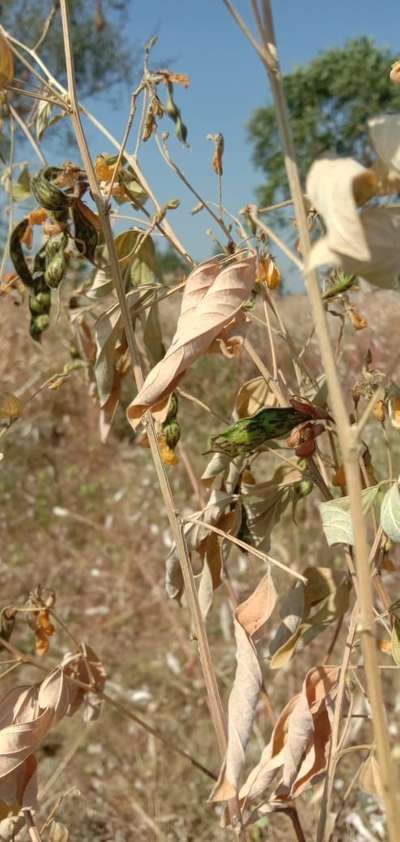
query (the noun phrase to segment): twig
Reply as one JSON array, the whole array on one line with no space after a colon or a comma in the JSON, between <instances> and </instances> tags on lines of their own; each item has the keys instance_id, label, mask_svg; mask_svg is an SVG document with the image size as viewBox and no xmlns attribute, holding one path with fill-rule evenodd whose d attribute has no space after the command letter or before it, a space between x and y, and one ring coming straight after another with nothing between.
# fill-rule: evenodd
<instances>
[{"instance_id":1,"label":"twig","mask_svg":"<svg viewBox=\"0 0 400 842\"><path fill-rule=\"evenodd\" d=\"M16 123L18 124L28 140L42 164L45 166L47 162L45 157L43 154L39 145L30 131L26 123L10 103L8 103L8 107L11 114Z\"/></svg>"},{"instance_id":2,"label":"twig","mask_svg":"<svg viewBox=\"0 0 400 842\"><path fill-rule=\"evenodd\" d=\"M279 402L281 406L286 406L289 399L285 397L279 384L274 381L273 377L261 359L250 341L247 338L244 343L244 347L255 365L263 376L269 388Z\"/></svg>"},{"instance_id":3,"label":"twig","mask_svg":"<svg viewBox=\"0 0 400 842\"><path fill-rule=\"evenodd\" d=\"M204 200L197 190L189 181L183 172L172 159L166 144L163 140L162 142L157 133L156 138L156 142L159 149L160 153L165 161L190 191L204 207L209 213L216 223L221 229L229 241L232 240L231 233L221 218L216 214L214 212L205 199Z\"/></svg>"},{"instance_id":4,"label":"twig","mask_svg":"<svg viewBox=\"0 0 400 842\"><path fill-rule=\"evenodd\" d=\"M41 33L33 48L34 52L38 51L44 42L47 36L57 11L59 5L58 0L54 0L52 7L46 19Z\"/></svg>"},{"instance_id":5,"label":"twig","mask_svg":"<svg viewBox=\"0 0 400 842\"><path fill-rule=\"evenodd\" d=\"M304 266L302 261L297 256L277 234L258 217L256 206L251 204L246 206L241 212L243 214L249 217L280 249L296 266L301 272L304 272Z\"/></svg>"},{"instance_id":6,"label":"twig","mask_svg":"<svg viewBox=\"0 0 400 842\"><path fill-rule=\"evenodd\" d=\"M278 567L283 570L289 575L307 584L307 579L296 571L275 559L271 556L244 542L243 541L211 524L201 521L201 525L202 527L215 533L239 547L245 551L266 562ZM195 516L185 516L184 521L199 523L199 518Z\"/></svg>"},{"instance_id":7,"label":"twig","mask_svg":"<svg viewBox=\"0 0 400 842\"><path fill-rule=\"evenodd\" d=\"M217 776L210 770L184 750L178 746L176 740L171 740L167 738L157 729L151 726L136 714L135 714L118 701L114 699L106 693L101 693L100 696L118 711L141 727L165 745L168 749L173 751L188 760L191 764L213 780L217 780Z\"/></svg>"}]
</instances>

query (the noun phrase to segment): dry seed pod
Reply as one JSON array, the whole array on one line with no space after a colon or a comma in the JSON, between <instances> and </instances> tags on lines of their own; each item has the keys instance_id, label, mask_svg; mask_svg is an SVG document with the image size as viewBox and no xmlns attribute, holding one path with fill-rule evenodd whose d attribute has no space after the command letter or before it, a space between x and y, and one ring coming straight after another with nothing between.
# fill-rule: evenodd
<instances>
[{"instance_id":1,"label":"dry seed pod","mask_svg":"<svg viewBox=\"0 0 400 842\"><path fill-rule=\"evenodd\" d=\"M27 217L20 222L16 226L11 234L9 250L11 259L15 270L21 279L28 287L32 287L34 285L32 274L28 266L22 249L21 240L29 226L29 221Z\"/></svg>"},{"instance_id":2,"label":"dry seed pod","mask_svg":"<svg viewBox=\"0 0 400 842\"><path fill-rule=\"evenodd\" d=\"M142 138L143 142L146 142L151 137L157 126L152 106L151 103L148 109L143 131Z\"/></svg>"},{"instance_id":3,"label":"dry seed pod","mask_svg":"<svg viewBox=\"0 0 400 842\"><path fill-rule=\"evenodd\" d=\"M72 212L74 222L75 234L75 244L79 252L85 256L89 261L93 262L95 256L96 248L98 244L98 231L86 212L86 207L82 202L77 202L74 206Z\"/></svg>"}]
</instances>

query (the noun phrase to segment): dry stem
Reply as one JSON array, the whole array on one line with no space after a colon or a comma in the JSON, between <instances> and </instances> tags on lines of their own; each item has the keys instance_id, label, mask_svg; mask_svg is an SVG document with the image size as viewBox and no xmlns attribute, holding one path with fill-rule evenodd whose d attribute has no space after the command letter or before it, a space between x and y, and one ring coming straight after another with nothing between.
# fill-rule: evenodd
<instances>
[{"instance_id":1,"label":"dry stem","mask_svg":"<svg viewBox=\"0 0 400 842\"><path fill-rule=\"evenodd\" d=\"M305 275L307 289L327 380L332 409L336 421L345 470L350 503L355 543L355 556L357 573L361 640L379 764L390 840L395 842L400 824L396 770L392 760L376 647L373 632L373 596L368 559L369 551L365 524L362 509L361 486L358 461L358 430L350 424L338 376L335 357L330 340L326 316L315 271L307 271ZM256 17L262 44L258 43L229 0L223 0L232 15L257 52L268 74L276 109L288 179L295 211L302 254L306 265L311 247L303 196L291 133L281 74L278 60L271 8L269 0L260 0L260 9ZM328 838L326 822L318 837L319 842Z\"/></svg>"}]
</instances>

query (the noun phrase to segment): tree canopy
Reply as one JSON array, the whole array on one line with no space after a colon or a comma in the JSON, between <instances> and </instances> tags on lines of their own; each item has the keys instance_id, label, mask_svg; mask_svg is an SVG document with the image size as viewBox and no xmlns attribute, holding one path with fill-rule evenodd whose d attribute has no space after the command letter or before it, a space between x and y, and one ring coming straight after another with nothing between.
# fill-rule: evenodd
<instances>
[{"instance_id":1,"label":"tree canopy","mask_svg":"<svg viewBox=\"0 0 400 842\"><path fill-rule=\"evenodd\" d=\"M107 91L117 83L131 81L134 63L123 23L131 6L130 0L97 0L89 3L84 0L71 0L70 6L76 76L76 80L81 94L92 95L99 91ZM32 47L36 45L49 24L47 34L39 48L40 55L59 80L65 79L65 63L60 19L57 0L29 2L25 0L7 0L0 3L0 16L3 27L24 43ZM21 66L19 70L19 77L25 78L27 73L26 68Z\"/></svg>"},{"instance_id":2,"label":"tree canopy","mask_svg":"<svg viewBox=\"0 0 400 842\"><path fill-rule=\"evenodd\" d=\"M304 178L310 165L315 158L328 150L342 156L355 156L361 163L368 164L373 156L369 146L366 128L366 118L381 112L396 111L400 110L400 88L393 85L389 80L390 67L397 57L390 50L377 48L371 39L362 37L348 42L344 47L331 49L316 57L312 62L285 75L283 80L289 113L301 174ZM253 150L254 164L264 173L265 181L258 191L258 198L261 205L268 205L288 198L289 192L280 144L274 106L260 107L253 114L249 123L249 135Z\"/></svg>"}]
</instances>

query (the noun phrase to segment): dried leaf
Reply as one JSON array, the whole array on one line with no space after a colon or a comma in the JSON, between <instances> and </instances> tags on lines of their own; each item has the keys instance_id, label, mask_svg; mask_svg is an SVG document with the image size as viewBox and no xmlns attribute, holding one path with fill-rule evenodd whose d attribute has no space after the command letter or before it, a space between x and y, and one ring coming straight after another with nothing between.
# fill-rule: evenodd
<instances>
[{"instance_id":1,"label":"dried leaf","mask_svg":"<svg viewBox=\"0 0 400 842\"><path fill-rule=\"evenodd\" d=\"M21 416L23 410L23 406L19 398L15 394L8 392L2 392L0 395L0 426L4 420L8 425Z\"/></svg>"},{"instance_id":2,"label":"dried leaf","mask_svg":"<svg viewBox=\"0 0 400 842\"><path fill-rule=\"evenodd\" d=\"M266 624L275 607L277 594L269 571L261 580L255 590L248 599L238 605L235 614L236 657L237 667L228 705L228 740L226 757L217 783L212 795L212 800L216 801L227 800L237 794L240 778L245 760L245 751L251 732L262 682L262 674L258 654Z\"/></svg>"},{"instance_id":3,"label":"dried leaf","mask_svg":"<svg viewBox=\"0 0 400 842\"><path fill-rule=\"evenodd\" d=\"M0 706L0 817L19 811L20 807L35 809L37 804L36 762L34 754L51 728L55 724L65 715L71 715L84 701L86 691L71 682L70 678L73 677L84 683L93 683L94 688L101 690L105 679L104 670L92 650L83 646L80 652L65 657L61 665L51 672L40 684L14 688L1 699Z\"/></svg>"},{"instance_id":4,"label":"dried leaf","mask_svg":"<svg viewBox=\"0 0 400 842\"><path fill-rule=\"evenodd\" d=\"M253 415L261 409L265 407L275 406L277 401L275 395L271 392L267 383L264 377L260 376L252 379L244 383L240 388L237 394L235 402L235 408L239 418L247 417Z\"/></svg>"},{"instance_id":5,"label":"dried leaf","mask_svg":"<svg viewBox=\"0 0 400 842\"><path fill-rule=\"evenodd\" d=\"M14 63L12 51L6 38L0 33L0 88L4 89L11 83L14 77Z\"/></svg>"},{"instance_id":6,"label":"dried leaf","mask_svg":"<svg viewBox=\"0 0 400 842\"><path fill-rule=\"evenodd\" d=\"M257 547L265 552L269 552L272 530L278 524L283 513L290 502L294 500L294 492L303 479L301 471L281 466L276 470L272 479L263 483L254 484L243 481L241 485L241 491L246 518L246 524L251 542Z\"/></svg>"},{"instance_id":7,"label":"dried leaf","mask_svg":"<svg viewBox=\"0 0 400 842\"><path fill-rule=\"evenodd\" d=\"M287 802L296 797L307 787L317 782L326 769L331 734L330 715L330 707L335 694L339 672L338 668L322 667L315 667L308 672L303 683L302 691L291 699L282 712L273 730L270 741L262 753L259 763L253 768L239 794L241 798L256 802L266 795L265 791L272 781L279 768L282 777L280 783L270 798L271 801Z\"/></svg>"},{"instance_id":8,"label":"dried leaf","mask_svg":"<svg viewBox=\"0 0 400 842\"><path fill-rule=\"evenodd\" d=\"M325 264L340 265L344 272L364 278L378 287L397 288L400 269L400 251L398 247L400 224L400 210L395 207L372 207L358 211L356 197L356 189L370 178L369 171L352 159L348 158L343 159L326 157L315 162L310 169L307 179L307 193L311 201L323 218L327 229L327 235L321 238L313 245L308 265L309 270Z\"/></svg>"},{"instance_id":9,"label":"dried leaf","mask_svg":"<svg viewBox=\"0 0 400 842\"><path fill-rule=\"evenodd\" d=\"M63 823L57 822L53 820L50 825L48 837L48 842L68 842L69 838L69 832L67 828Z\"/></svg>"},{"instance_id":10,"label":"dried leaf","mask_svg":"<svg viewBox=\"0 0 400 842\"><path fill-rule=\"evenodd\" d=\"M397 114L385 114L368 119L368 125L369 133L372 144L379 157L389 172L393 170L400 175L400 116Z\"/></svg>"},{"instance_id":11,"label":"dried leaf","mask_svg":"<svg viewBox=\"0 0 400 842\"><path fill-rule=\"evenodd\" d=\"M380 767L373 753L371 753L362 768L359 778L359 784L362 790L378 799L383 805L384 801L384 792L382 782Z\"/></svg>"},{"instance_id":12,"label":"dried leaf","mask_svg":"<svg viewBox=\"0 0 400 842\"><path fill-rule=\"evenodd\" d=\"M400 619L396 618L395 617L392 629L391 642L391 652L393 659L394 663L400 666Z\"/></svg>"},{"instance_id":13,"label":"dried leaf","mask_svg":"<svg viewBox=\"0 0 400 842\"><path fill-rule=\"evenodd\" d=\"M309 567L302 572L308 583L297 582L284 599L280 608L280 615L282 620L270 645L269 650L271 658L270 665L271 669L279 669L286 665L293 656L300 641L307 644L329 625L346 613L348 606L350 584L346 573L325 567Z\"/></svg>"},{"instance_id":14,"label":"dried leaf","mask_svg":"<svg viewBox=\"0 0 400 842\"><path fill-rule=\"evenodd\" d=\"M400 542L400 494L398 482L396 481L386 493L382 502L380 518L380 524L383 530L390 539L396 543Z\"/></svg>"},{"instance_id":15,"label":"dried leaf","mask_svg":"<svg viewBox=\"0 0 400 842\"><path fill-rule=\"evenodd\" d=\"M398 60L393 63L393 64L391 68L390 75L390 80L395 84L400 84L400 61Z\"/></svg>"},{"instance_id":16,"label":"dried leaf","mask_svg":"<svg viewBox=\"0 0 400 842\"><path fill-rule=\"evenodd\" d=\"M319 504L320 511L324 533L329 546L338 543L354 545L354 540L352 522L350 511L350 498L348 496L338 498ZM376 500L380 489L380 484L370 487L362 491L362 507L365 516Z\"/></svg>"},{"instance_id":17,"label":"dried leaf","mask_svg":"<svg viewBox=\"0 0 400 842\"><path fill-rule=\"evenodd\" d=\"M220 262L213 260L199 266L192 272L187 281L183 296L180 316L172 343L165 356L150 372L143 387L128 409L128 418L134 429L147 409L153 409L163 402L174 389L185 372L199 357L208 352L213 342L217 339L231 340L237 332L238 323L243 322L245 317L240 311L243 304L249 296L254 282L255 258L250 257L221 270Z\"/></svg>"}]
</instances>

